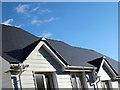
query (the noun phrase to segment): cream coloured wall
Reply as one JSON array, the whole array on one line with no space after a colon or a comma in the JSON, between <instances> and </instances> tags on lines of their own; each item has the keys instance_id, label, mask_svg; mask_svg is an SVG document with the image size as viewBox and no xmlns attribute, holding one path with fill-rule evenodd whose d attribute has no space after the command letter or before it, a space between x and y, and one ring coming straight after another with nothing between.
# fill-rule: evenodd
<instances>
[{"instance_id":1,"label":"cream coloured wall","mask_svg":"<svg viewBox=\"0 0 120 90\"><path fill-rule=\"evenodd\" d=\"M106 67L104 63L103 64L99 71L98 75L100 76L100 80L103 81L110 81L110 87L114 88L118 88L118 81L114 81L113 78L114 80L114 75L108 70L110 69L106 69L109 67ZM102 85L101 84L101 86L102 86Z\"/></svg>"},{"instance_id":2,"label":"cream coloured wall","mask_svg":"<svg viewBox=\"0 0 120 90\"><path fill-rule=\"evenodd\" d=\"M1 86L2 84L2 88L12 88L11 77L11 73L10 72L6 72L10 70L10 65L6 60L1 57L0 57L2 61L0 62L2 63L1 66L1 71L2 69L0 76L0 81L2 81L1 84L2 82Z\"/></svg>"},{"instance_id":3,"label":"cream coloured wall","mask_svg":"<svg viewBox=\"0 0 120 90\"><path fill-rule=\"evenodd\" d=\"M24 64L29 64L29 67L26 68L24 72L23 71L20 77L21 77L21 80L20 80L22 84L22 88L35 88L35 81L33 75L33 71L36 72L56 72L56 75L58 76L56 76L58 84L58 87L61 88L66 88L64 87L68 88L72 88L71 86L70 75L68 74L62 74L61 76L62 70L62 66L48 53L47 52L42 46L38 51L33 54L32 53L32 57L24 61ZM18 75L16 75L18 80L19 80L19 79ZM20 85L18 82L18 87L20 87Z\"/></svg>"},{"instance_id":4,"label":"cream coloured wall","mask_svg":"<svg viewBox=\"0 0 120 90\"><path fill-rule=\"evenodd\" d=\"M18 75L16 75L18 80L21 81L22 85L22 88L35 88L35 80L33 76L35 75L33 75L34 73L32 72L53 72L55 73L56 71L56 77L59 89L60 88L72 88L72 86L70 78L70 74L65 74L62 72L62 68L63 69L61 64L59 64L55 58L48 53L48 51L46 51L45 47L40 47L43 45L40 45L35 48L37 49L28 56L30 57L26 59L23 64L29 64L29 68L28 66L22 74L21 73L20 80L19 79ZM107 74L103 68L104 67L101 67L98 74L100 76L100 80L106 80L110 80L110 78L108 74ZM101 88L101 81L100 82L98 78L97 81L96 81L92 83L89 82L91 82L90 80L87 82L88 88L96 88L98 85L98 88ZM18 84L18 88L20 86L19 82ZM88 77L89 80L89 76L87 75L85 76ZM113 84L114 86L114 83Z\"/></svg>"}]
</instances>

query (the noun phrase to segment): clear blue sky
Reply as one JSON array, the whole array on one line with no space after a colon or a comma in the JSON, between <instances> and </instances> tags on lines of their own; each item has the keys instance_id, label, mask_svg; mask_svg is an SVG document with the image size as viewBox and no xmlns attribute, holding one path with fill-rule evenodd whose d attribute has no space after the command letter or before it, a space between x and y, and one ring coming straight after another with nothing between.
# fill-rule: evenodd
<instances>
[{"instance_id":1,"label":"clear blue sky","mask_svg":"<svg viewBox=\"0 0 120 90\"><path fill-rule=\"evenodd\" d=\"M98 52L108 56L116 60L118 59L118 3L112 2L102 2L104 3L96 2L86 3L80 2L76 3L70 2L72 3L65 2L67 3L58 2L60 3L51 2L47 3L23 3L25 2L19 3L14 3L10 2L12 3L2 3L2 22L5 24L19 27L39 37L43 36L44 37L57 40L63 41L73 46L81 47L83 48L92 49Z\"/></svg>"}]
</instances>

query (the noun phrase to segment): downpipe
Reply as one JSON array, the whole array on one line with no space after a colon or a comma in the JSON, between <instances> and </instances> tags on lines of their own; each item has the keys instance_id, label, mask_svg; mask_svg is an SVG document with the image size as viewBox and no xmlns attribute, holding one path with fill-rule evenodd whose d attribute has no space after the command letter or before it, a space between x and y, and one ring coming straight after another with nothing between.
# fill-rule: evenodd
<instances>
[{"instance_id":1,"label":"downpipe","mask_svg":"<svg viewBox=\"0 0 120 90\"><path fill-rule=\"evenodd\" d=\"M19 68L20 71L18 75L19 78L20 90L22 90L22 87L21 76L22 73L26 67L29 67L29 64L23 65L25 64L18 63L20 64L11 64L11 68Z\"/></svg>"},{"instance_id":2,"label":"downpipe","mask_svg":"<svg viewBox=\"0 0 120 90\"><path fill-rule=\"evenodd\" d=\"M20 90L22 90L22 86L21 79L21 75L23 71L22 70L22 66L23 65L19 64L20 73L19 74L19 80L20 86Z\"/></svg>"}]
</instances>

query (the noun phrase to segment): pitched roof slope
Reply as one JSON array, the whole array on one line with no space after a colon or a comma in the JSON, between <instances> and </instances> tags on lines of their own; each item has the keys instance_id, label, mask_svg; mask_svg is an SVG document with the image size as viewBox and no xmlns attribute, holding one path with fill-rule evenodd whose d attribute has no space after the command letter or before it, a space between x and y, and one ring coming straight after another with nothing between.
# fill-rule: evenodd
<instances>
[{"instance_id":1,"label":"pitched roof slope","mask_svg":"<svg viewBox=\"0 0 120 90\"><path fill-rule=\"evenodd\" d=\"M19 28L13 27L11 26L1 25L0 26L2 26L2 41L1 40L0 42L2 42L2 56L4 58L9 62L12 63L16 63L23 62L25 59L36 46L39 43L40 39L40 38L33 35ZM93 60L97 62L95 59L102 57L103 55L95 51L88 49L81 48L77 47L73 47L63 42L55 40L47 39L47 42L62 56L70 65L75 66L96 66L91 64L88 62ZM108 57L106 59L115 70L117 73L118 71L118 62Z\"/></svg>"},{"instance_id":2,"label":"pitched roof slope","mask_svg":"<svg viewBox=\"0 0 120 90\"><path fill-rule=\"evenodd\" d=\"M3 57L8 61L11 63L14 63L12 62L16 63L20 62L24 59L23 54L24 53L26 52L24 51L23 50L23 49L36 41L38 41L40 38L37 37L19 28L13 27L11 26L1 25L2 27L2 57Z\"/></svg>"},{"instance_id":3,"label":"pitched roof slope","mask_svg":"<svg viewBox=\"0 0 120 90\"><path fill-rule=\"evenodd\" d=\"M98 59L97 58L101 58L102 57L106 55L104 55L99 53L93 50L87 49L76 47L71 46L63 42L55 40L47 39L47 40L51 45L68 63L73 66L96 66L94 65L93 65L89 62L94 60L94 63L99 64L97 65L99 68L100 63L98 63ZM118 74L118 62L106 56L106 59L115 70ZM99 59L99 61L100 60L102 59Z\"/></svg>"}]
</instances>

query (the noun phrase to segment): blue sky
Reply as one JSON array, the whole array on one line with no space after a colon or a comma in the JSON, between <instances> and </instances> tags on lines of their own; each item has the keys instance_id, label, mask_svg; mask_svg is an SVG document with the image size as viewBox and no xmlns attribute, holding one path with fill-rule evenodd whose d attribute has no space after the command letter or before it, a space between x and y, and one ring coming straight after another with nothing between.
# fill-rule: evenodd
<instances>
[{"instance_id":1,"label":"blue sky","mask_svg":"<svg viewBox=\"0 0 120 90\"><path fill-rule=\"evenodd\" d=\"M65 2L55 2L33 3L34 2L30 3L21 2L17 3L18 2L5 2L7 3L2 3L2 23L13 26L19 27L39 37L46 37L46 38L58 40L63 41L73 46L81 47L83 48L92 49L98 52L108 56L116 60L118 59L118 3L116 2L100 2Z\"/></svg>"}]
</instances>

